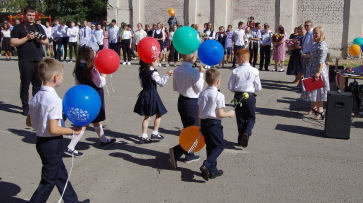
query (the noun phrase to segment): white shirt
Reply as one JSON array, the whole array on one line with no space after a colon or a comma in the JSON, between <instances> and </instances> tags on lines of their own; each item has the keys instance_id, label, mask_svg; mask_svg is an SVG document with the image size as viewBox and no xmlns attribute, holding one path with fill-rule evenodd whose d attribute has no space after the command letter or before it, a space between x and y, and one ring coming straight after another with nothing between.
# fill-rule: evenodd
<instances>
[{"instance_id":1,"label":"white shirt","mask_svg":"<svg viewBox=\"0 0 363 203\"><path fill-rule=\"evenodd\" d=\"M272 39L271 40L272 35L272 31L268 30L267 34L264 29L263 31L262 29L261 34L261 36L260 41L261 45L271 45Z\"/></svg>"},{"instance_id":2,"label":"white shirt","mask_svg":"<svg viewBox=\"0 0 363 203\"><path fill-rule=\"evenodd\" d=\"M94 67L93 68L91 72L92 78L93 83L97 86L95 87L101 88L105 86L106 84L106 78L101 76L98 70ZM78 81L76 77L75 78L75 83L76 85L80 85L81 83ZM86 63L86 61L82 60L81 59L80 63Z\"/></svg>"},{"instance_id":3,"label":"white shirt","mask_svg":"<svg viewBox=\"0 0 363 203\"><path fill-rule=\"evenodd\" d=\"M152 80L154 80L160 87L164 87L167 82L169 78L169 75L167 74L164 75L163 78L160 77L158 72L156 71L154 71L151 76ZM143 87L142 80L139 76L139 78L141 87ZM150 70L152 71L155 69L150 67Z\"/></svg>"},{"instance_id":4,"label":"white shirt","mask_svg":"<svg viewBox=\"0 0 363 203\"><path fill-rule=\"evenodd\" d=\"M62 29L61 25L60 27L59 25L57 29L55 32L57 32L57 36L60 37L67 37L67 27L65 24Z\"/></svg>"},{"instance_id":5,"label":"white shirt","mask_svg":"<svg viewBox=\"0 0 363 203\"><path fill-rule=\"evenodd\" d=\"M205 32L207 38L208 36L209 38L209 40L214 40L215 38L216 33L214 30L213 32L211 37L210 38L211 32L212 31L208 30Z\"/></svg>"},{"instance_id":6,"label":"white shirt","mask_svg":"<svg viewBox=\"0 0 363 203\"><path fill-rule=\"evenodd\" d=\"M47 30L46 26L42 25L44 24L39 24L43 29L45 34L46 34L47 37L49 37L47 34L46 30Z\"/></svg>"},{"instance_id":7,"label":"white shirt","mask_svg":"<svg viewBox=\"0 0 363 203\"><path fill-rule=\"evenodd\" d=\"M175 32L170 32L169 35L169 41L172 42L173 38L173 36Z\"/></svg>"},{"instance_id":8,"label":"white shirt","mask_svg":"<svg viewBox=\"0 0 363 203\"><path fill-rule=\"evenodd\" d=\"M49 27L45 29L46 36L48 37L52 37L52 27Z\"/></svg>"},{"instance_id":9,"label":"white shirt","mask_svg":"<svg viewBox=\"0 0 363 203\"><path fill-rule=\"evenodd\" d=\"M309 53L314 44L313 37L313 27L310 31L306 32L306 33L303 38L302 43L302 51L304 54Z\"/></svg>"},{"instance_id":10,"label":"white shirt","mask_svg":"<svg viewBox=\"0 0 363 203\"><path fill-rule=\"evenodd\" d=\"M40 91L37 92L31 100L29 104L29 112L31 123L32 128L36 131L36 135L39 137L53 137L59 135L54 135L50 133L49 128L49 120L58 120L58 126L64 127L64 122L62 116L62 101L57 94L54 88L46 86L41 86Z\"/></svg>"},{"instance_id":11,"label":"white shirt","mask_svg":"<svg viewBox=\"0 0 363 203\"><path fill-rule=\"evenodd\" d=\"M246 33L245 36L245 48L248 49L251 35L250 33Z\"/></svg>"},{"instance_id":12,"label":"white shirt","mask_svg":"<svg viewBox=\"0 0 363 203\"><path fill-rule=\"evenodd\" d=\"M79 32L80 40L85 39L91 39L91 28L87 27L83 27L79 29Z\"/></svg>"},{"instance_id":13,"label":"white shirt","mask_svg":"<svg viewBox=\"0 0 363 203\"><path fill-rule=\"evenodd\" d=\"M165 38L164 31L161 30L163 29L158 29L154 31L153 32L152 37L154 38L156 32L156 34L160 34L161 31L162 35L162 40L166 39Z\"/></svg>"},{"instance_id":14,"label":"white shirt","mask_svg":"<svg viewBox=\"0 0 363 203\"><path fill-rule=\"evenodd\" d=\"M138 44L143 38L147 37L147 32L146 34L145 30L141 29L143 30L139 31L137 30L134 35L134 39L135 45L139 45Z\"/></svg>"},{"instance_id":15,"label":"white shirt","mask_svg":"<svg viewBox=\"0 0 363 203\"><path fill-rule=\"evenodd\" d=\"M217 91L219 90L215 87L209 86L199 95L198 103L199 109L199 118L202 119L213 119L222 120L222 118L218 117L218 109L224 108L225 106L225 96L221 93Z\"/></svg>"},{"instance_id":16,"label":"white shirt","mask_svg":"<svg viewBox=\"0 0 363 203\"><path fill-rule=\"evenodd\" d=\"M133 36L132 35L131 31L125 30L123 32L122 36L121 35L121 29L118 34L120 38L121 37L123 37L121 38L123 39L121 40L126 39L124 40L129 39Z\"/></svg>"},{"instance_id":17,"label":"white shirt","mask_svg":"<svg viewBox=\"0 0 363 203\"><path fill-rule=\"evenodd\" d=\"M1 33L3 33L3 37L7 37L10 38L11 37L10 33L10 29L6 30L1 30Z\"/></svg>"},{"instance_id":18,"label":"white shirt","mask_svg":"<svg viewBox=\"0 0 363 203\"><path fill-rule=\"evenodd\" d=\"M233 33L235 45L238 46L243 46L245 45L244 41L245 31L243 29L239 29L237 28Z\"/></svg>"},{"instance_id":19,"label":"white shirt","mask_svg":"<svg viewBox=\"0 0 363 203\"><path fill-rule=\"evenodd\" d=\"M193 68L191 63L187 62L182 62L181 66L177 67L174 71L173 74L174 75L173 80L173 90L176 91L183 96L190 98L198 98L198 97L200 93L203 89L204 81L203 73L199 73L199 71L198 70Z\"/></svg>"},{"instance_id":20,"label":"white shirt","mask_svg":"<svg viewBox=\"0 0 363 203\"><path fill-rule=\"evenodd\" d=\"M103 45L104 36L104 32L101 28L100 30L96 30L94 35L97 43L99 45Z\"/></svg>"},{"instance_id":21,"label":"white shirt","mask_svg":"<svg viewBox=\"0 0 363 203\"><path fill-rule=\"evenodd\" d=\"M251 32L251 37L254 38L261 38L261 31L256 29L253 29ZM253 42L257 42L259 41L255 41Z\"/></svg>"},{"instance_id":22,"label":"white shirt","mask_svg":"<svg viewBox=\"0 0 363 203\"><path fill-rule=\"evenodd\" d=\"M77 27L72 27L74 28L68 27L67 32L67 36L69 36L69 42L77 42L77 38L78 34L79 31Z\"/></svg>"},{"instance_id":23,"label":"white shirt","mask_svg":"<svg viewBox=\"0 0 363 203\"><path fill-rule=\"evenodd\" d=\"M118 35L119 29L116 25L113 27L110 26L108 30L109 43L117 43L118 41Z\"/></svg>"},{"instance_id":24,"label":"white shirt","mask_svg":"<svg viewBox=\"0 0 363 203\"><path fill-rule=\"evenodd\" d=\"M58 27L61 25L54 25L52 28L52 33L53 39L57 39L59 37L57 33Z\"/></svg>"},{"instance_id":25,"label":"white shirt","mask_svg":"<svg viewBox=\"0 0 363 203\"><path fill-rule=\"evenodd\" d=\"M243 92L254 93L262 90L259 74L259 71L255 68L254 68L248 63L243 63L241 66L233 70L230 79L228 83L228 89L232 91L233 92Z\"/></svg>"}]
</instances>

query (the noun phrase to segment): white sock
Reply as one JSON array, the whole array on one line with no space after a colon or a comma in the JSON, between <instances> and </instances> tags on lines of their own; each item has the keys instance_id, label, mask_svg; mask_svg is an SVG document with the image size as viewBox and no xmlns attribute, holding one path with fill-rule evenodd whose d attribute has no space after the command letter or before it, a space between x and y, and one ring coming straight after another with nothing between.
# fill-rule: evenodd
<instances>
[{"instance_id":1,"label":"white sock","mask_svg":"<svg viewBox=\"0 0 363 203\"><path fill-rule=\"evenodd\" d=\"M94 127L94 128L96 132L99 137L100 141L104 143L107 143L108 141L104 134L103 128L102 127L102 123L100 126L96 127Z\"/></svg>"},{"instance_id":2,"label":"white sock","mask_svg":"<svg viewBox=\"0 0 363 203\"><path fill-rule=\"evenodd\" d=\"M141 137L144 138L148 138L148 135L145 133L143 133Z\"/></svg>"},{"instance_id":3,"label":"white sock","mask_svg":"<svg viewBox=\"0 0 363 203\"><path fill-rule=\"evenodd\" d=\"M158 135L158 131L153 131L152 134L157 135Z\"/></svg>"},{"instance_id":4,"label":"white sock","mask_svg":"<svg viewBox=\"0 0 363 203\"><path fill-rule=\"evenodd\" d=\"M84 133L84 131L80 131L82 132L78 135L74 135L71 141L68 146L69 149L74 150L75 148L75 147L81 138Z\"/></svg>"}]
</instances>

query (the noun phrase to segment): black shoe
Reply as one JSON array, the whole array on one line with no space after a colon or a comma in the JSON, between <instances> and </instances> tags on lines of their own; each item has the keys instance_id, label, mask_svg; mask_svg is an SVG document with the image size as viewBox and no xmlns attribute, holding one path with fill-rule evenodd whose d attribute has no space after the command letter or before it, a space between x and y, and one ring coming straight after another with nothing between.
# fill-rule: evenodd
<instances>
[{"instance_id":1,"label":"black shoe","mask_svg":"<svg viewBox=\"0 0 363 203\"><path fill-rule=\"evenodd\" d=\"M27 116L29 111L29 110L30 109L27 108L23 109L22 115L25 116Z\"/></svg>"},{"instance_id":2,"label":"black shoe","mask_svg":"<svg viewBox=\"0 0 363 203\"><path fill-rule=\"evenodd\" d=\"M173 168L176 169L177 167L177 161L174 155L174 151L173 148L171 148L169 149L170 157L170 161Z\"/></svg>"},{"instance_id":3,"label":"black shoe","mask_svg":"<svg viewBox=\"0 0 363 203\"><path fill-rule=\"evenodd\" d=\"M102 142L101 142L100 146L102 147L100 148L105 148L112 145L116 142L116 139L108 139L106 143Z\"/></svg>"},{"instance_id":4,"label":"black shoe","mask_svg":"<svg viewBox=\"0 0 363 203\"><path fill-rule=\"evenodd\" d=\"M158 135L153 134L151 135L151 139L159 139L160 140L165 138L161 135L159 134L156 134Z\"/></svg>"},{"instance_id":5,"label":"black shoe","mask_svg":"<svg viewBox=\"0 0 363 203\"><path fill-rule=\"evenodd\" d=\"M202 173L202 178L207 181L209 180L209 169L204 165L203 164L200 168L200 170Z\"/></svg>"},{"instance_id":6,"label":"black shoe","mask_svg":"<svg viewBox=\"0 0 363 203\"><path fill-rule=\"evenodd\" d=\"M192 157L187 159L186 157L185 162L186 163L190 163L196 161L197 161L201 158L200 157L196 155Z\"/></svg>"},{"instance_id":7,"label":"black shoe","mask_svg":"<svg viewBox=\"0 0 363 203\"><path fill-rule=\"evenodd\" d=\"M146 144L154 142L148 138L145 138L141 137L140 139L140 143L142 144Z\"/></svg>"},{"instance_id":8,"label":"black shoe","mask_svg":"<svg viewBox=\"0 0 363 203\"><path fill-rule=\"evenodd\" d=\"M269 69L265 69L265 71L271 71Z\"/></svg>"},{"instance_id":9,"label":"black shoe","mask_svg":"<svg viewBox=\"0 0 363 203\"><path fill-rule=\"evenodd\" d=\"M243 133L242 137L241 146L245 148L248 146L248 142L249 136L247 133Z\"/></svg>"},{"instance_id":10,"label":"black shoe","mask_svg":"<svg viewBox=\"0 0 363 203\"><path fill-rule=\"evenodd\" d=\"M232 68L236 68L236 65L232 65Z\"/></svg>"},{"instance_id":11,"label":"black shoe","mask_svg":"<svg viewBox=\"0 0 363 203\"><path fill-rule=\"evenodd\" d=\"M261 71L264 69L260 68L257 70Z\"/></svg>"},{"instance_id":12,"label":"black shoe","mask_svg":"<svg viewBox=\"0 0 363 203\"><path fill-rule=\"evenodd\" d=\"M218 170L216 173L212 174L209 175L210 180L211 179L215 179L215 178L220 176L223 175L223 171L222 170Z\"/></svg>"},{"instance_id":13,"label":"black shoe","mask_svg":"<svg viewBox=\"0 0 363 203\"><path fill-rule=\"evenodd\" d=\"M90 203L90 200L88 199L84 200L79 202L80 203Z\"/></svg>"}]
</instances>

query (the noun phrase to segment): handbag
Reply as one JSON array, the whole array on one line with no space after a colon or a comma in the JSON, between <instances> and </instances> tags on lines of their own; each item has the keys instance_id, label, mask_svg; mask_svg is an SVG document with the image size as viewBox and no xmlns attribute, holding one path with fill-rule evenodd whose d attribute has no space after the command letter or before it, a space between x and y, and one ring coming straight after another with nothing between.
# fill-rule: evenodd
<instances>
[{"instance_id":1,"label":"handbag","mask_svg":"<svg viewBox=\"0 0 363 203\"><path fill-rule=\"evenodd\" d=\"M315 80L314 77L308 78L302 80L303 88L303 90L307 92L318 89L324 87L324 84L322 80L321 75L320 75L318 80Z\"/></svg>"}]
</instances>

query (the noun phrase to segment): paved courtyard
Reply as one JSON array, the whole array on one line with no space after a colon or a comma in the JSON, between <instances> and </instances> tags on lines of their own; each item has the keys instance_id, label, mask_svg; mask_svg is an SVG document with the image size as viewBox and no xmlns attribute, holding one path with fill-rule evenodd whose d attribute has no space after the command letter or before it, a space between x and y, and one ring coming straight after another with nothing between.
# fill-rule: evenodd
<instances>
[{"instance_id":1,"label":"paved courtyard","mask_svg":"<svg viewBox=\"0 0 363 203\"><path fill-rule=\"evenodd\" d=\"M315 121L303 115L309 108L309 103L298 100L300 95L291 82L294 78L283 73L261 71L260 74L263 90L257 93L257 120L247 149L235 146L237 139L237 127L235 118L227 118L222 121L224 128L225 149L218 160L218 168L224 171L223 176L204 182L199 169L206 156L205 148L196 154L202 156L200 161L187 164L179 161L177 171L170 166L168 149L177 144L182 125L177 109L178 94L172 90L172 77L163 88L158 87L158 92L168 111L162 119L160 133L166 137L161 142L144 145L138 143L143 118L132 112L141 88L139 84L137 61L133 61L131 66L121 66L111 77L107 76L108 95L105 87L106 119L103 123L107 138L117 138L117 143L104 150L99 147L100 142L92 127L88 129L75 149L84 153L83 157L74 160L74 166L70 179L81 201L88 198L97 203L134 202L363 202L363 118L353 116L350 140L324 138L324 121ZM0 173L0 203L22 203L30 199L40 180L41 162L35 148L36 135L34 130L25 126L25 117L21 115L21 105L19 95L19 74L17 61L6 61L0 56L1 71L0 80L0 152L1 156ZM72 73L75 63L65 63L65 76L62 86L56 89L58 95L62 98L67 90L75 85ZM226 88L232 69L220 69L222 77L220 91L226 96L226 111L234 108L229 102L233 99L233 94ZM47 202L57 202L60 196L56 188ZM64 154L64 162L69 173L71 167L71 158ZM158 70L161 76L174 67L159 67ZM69 142L69 136L64 136L64 149ZM152 133L152 121L148 133ZM67 127L72 125L66 120Z\"/></svg>"}]
</instances>

